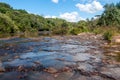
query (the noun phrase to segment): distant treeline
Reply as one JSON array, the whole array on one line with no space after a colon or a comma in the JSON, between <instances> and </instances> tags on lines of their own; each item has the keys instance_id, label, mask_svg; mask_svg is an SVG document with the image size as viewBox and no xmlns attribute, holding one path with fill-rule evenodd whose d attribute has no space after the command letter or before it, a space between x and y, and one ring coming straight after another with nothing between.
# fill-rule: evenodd
<instances>
[{"instance_id":1,"label":"distant treeline","mask_svg":"<svg viewBox=\"0 0 120 80\"><path fill-rule=\"evenodd\" d=\"M68 22L65 20L58 18L45 18L42 16L28 13L27 11L19 9L14 9L8 4L4 3L0 3L0 37L4 37L1 35L15 35L22 34L26 36L31 36L38 35L39 32L48 31L52 33L50 34L57 35L67 35L69 34L76 35L82 32L92 32L96 33L96 34L105 32L107 30L112 31L119 32L120 26L120 2L116 4L106 4L104 7L105 10L104 11L101 15L96 15L97 18L86 19L85 21L73 22Z\"/></svg>"}]
</instances>

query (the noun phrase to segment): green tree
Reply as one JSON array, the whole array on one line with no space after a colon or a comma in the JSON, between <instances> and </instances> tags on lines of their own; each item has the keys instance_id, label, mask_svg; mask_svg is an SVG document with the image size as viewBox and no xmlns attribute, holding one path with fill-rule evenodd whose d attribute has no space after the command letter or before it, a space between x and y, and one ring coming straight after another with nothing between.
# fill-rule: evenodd
<instances>
[{"instance_id":1,"label":"green tree","mask_svg":"<svg viewBox=\"0 0 120 80\"><path fill-rule=\"evenodd\" d=\"M12 7L9 5L5 3L0 3L0 13L6 13L8 11L12 10Z\"/></svg>"},{"instance_id":2,"label":"green tree","mask_svg":"<svg viewBox=\"0 0 120 80\"><path fill-rule=\"evenodd\" d=\"M17 27L14 23L9 17L4 14L0 13L0 33L14 33L18 31L18 28Z\"/></svg>"},{"instance_id":3,"label":"green tree","mask_svg":"<svg viewBox=\"0 0 120 80\"><path fill-rule=\"evenodd\" d=\"M120 9L117 8L115 4L114 6L113 2L112 4L107 4L104 6L105 10L101 16L99 20L98 25L109 26L116 26L120 25Z\"/></svg>"}]
</instances>

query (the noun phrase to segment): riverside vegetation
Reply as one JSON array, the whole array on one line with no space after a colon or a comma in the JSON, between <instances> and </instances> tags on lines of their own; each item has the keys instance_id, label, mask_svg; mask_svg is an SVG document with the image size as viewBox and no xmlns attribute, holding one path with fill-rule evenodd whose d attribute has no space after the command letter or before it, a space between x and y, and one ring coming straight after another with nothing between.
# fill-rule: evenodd
<instances>
[{"instance_id":1,"label":"riverside vegetation","mask_svg":"<svg viewBox=\"0 0 120 80\"><path fill-rule=\"evenodd\" d=\"M58 18L45 18L42 16L29 13L27 11L19 9L14 9L8 4L4 3L0 3L0 37L14 36L19 35L23 35L24 37L37 36L38 36L39 32L47 31L51 33L49 34L56 35L70 35L68 34L76 35L82 32L92 32L96 34L98 34L102 33L104 37L104 39L109 40L111 40L112 36L117 33L119 33L120 25L120 2L116 4L106 4L104 7L105 10L104 11L101 15L96 15L97 18L86 19L85 21L82 20L78 22L68 22L65 20Z\"/></svg>"}]
</instances>

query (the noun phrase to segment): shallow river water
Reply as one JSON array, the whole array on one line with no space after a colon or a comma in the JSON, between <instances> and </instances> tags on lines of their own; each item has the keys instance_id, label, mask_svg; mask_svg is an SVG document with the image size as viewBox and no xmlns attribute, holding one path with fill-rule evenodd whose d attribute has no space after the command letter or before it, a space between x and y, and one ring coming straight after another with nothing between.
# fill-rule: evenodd
<instances>
[{"instance_id":1,"label":"shallow river water","mask_svg":"<svg viewBox=\"0 0 120 80\"><path fill-rule=\"evenodd\" d=\"M87 39L82 38L84 37L69 37L71 38L65 37L58 38L54 37L44 37L35 39L29 38L14 38L10 39L0 40L0 80L120 80L120 65L116 64L110 64L104 61L104 57L103 52L104 52L100 45L104 43L105 42L100 42L99 39L93 39L94 37Z\"/></svg>"}]
</instances>

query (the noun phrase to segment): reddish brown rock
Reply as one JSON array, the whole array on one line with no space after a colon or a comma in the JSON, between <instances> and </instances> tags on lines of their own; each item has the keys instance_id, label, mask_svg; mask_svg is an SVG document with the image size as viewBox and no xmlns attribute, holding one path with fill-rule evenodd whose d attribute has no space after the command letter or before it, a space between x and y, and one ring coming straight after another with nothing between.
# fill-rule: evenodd
<instances>
[{"instance_id":1,"label":"reddish brown rock","mask_svg":"<svg viewBox=\"0 0 120 80\"><path fill-rule=\"evenodd\" d=\"M52 74L57 73L57 70L54 68L51 67L44 70L45 71Z\"/></svg>"}]
</instances>

